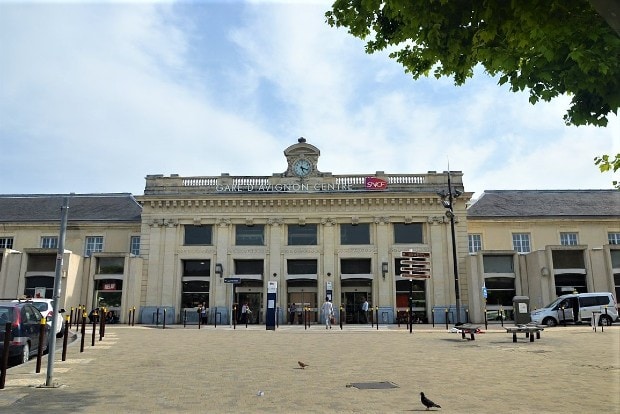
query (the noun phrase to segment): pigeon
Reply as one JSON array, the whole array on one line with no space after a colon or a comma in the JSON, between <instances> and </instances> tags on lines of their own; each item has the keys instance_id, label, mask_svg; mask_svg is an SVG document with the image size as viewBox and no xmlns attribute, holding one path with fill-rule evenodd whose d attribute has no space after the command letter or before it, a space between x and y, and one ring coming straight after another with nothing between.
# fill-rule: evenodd
<instances>
[{"instance_id":1,"label":"pigeon","mask_svg":"<svg viewBox=\"0 0 620 414\"><path fill-rule=\"evenodd\" d=\"M302 368L300 369L305 369L305 367L309 366L309 365L303 362L299 361L298 360L298 365Z\"/></svg>"},{"instance_id":2,"label":"pigeon","mask_svg":"<svg viewBox=\"0 0 620 414\"><path fill-rule=\"evenodd\" d=\"M422 404L426 406L426 410L428 410L433 407L441 408L441 406L435 403L426 397L422 391L420 394Z\"/></svg>"}]
</instances>

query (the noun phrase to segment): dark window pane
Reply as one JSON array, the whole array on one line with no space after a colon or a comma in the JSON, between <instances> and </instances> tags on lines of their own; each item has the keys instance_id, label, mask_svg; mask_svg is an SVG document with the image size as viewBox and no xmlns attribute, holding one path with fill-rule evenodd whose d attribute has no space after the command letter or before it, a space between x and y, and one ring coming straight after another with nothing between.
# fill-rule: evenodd
<instances>
[{"instance_id":1,"label":"dark window pane","mask_svg":"<svg viewBox=\"0 0 620 414\"><path fill-rule=\"evenodd\" d=\"M514 273L514 262L513 255L483 255L483 265L485 273Z\"/></svg>"},{"instance_id":2,"label":"dark window pane","mask_svg":"<svg viewBox=\"0 0 620 414\"><path fill-rule=\"evenodd\" d=\"M183 276L210 276L210 260L183 260Z\"/></svg>"},{"instance_id":3,"label":"dark window pane","mask_svg":"<svg viewBox=\"0 0 620 414\"><path fill-rule=\"evenodd\" d=\"M288 225L288 245L317 245L317 224L307 224L303 226L297 225Z\"/></svg>"},{"instance_id":4,"label":"dark window pane","mask_svg":"<svg viewBox=\"0 0 620 414\"><path fill-rule=\"evenodd\" d=\"M357 225L349 224L340 224L341 240L341 244L345 245L364 244L370 244L370 240L369 223L362 223Z\"/></svg>"},{"instance_id":5,"label":"dark window pane","mask_svg":"<svg viewBox=\"0 0 620 414\"><path fill-rule=\"evenodd\" d=\"M27 271L40 271L45 272L54 271L56 266L56 256L52 254L44 255L39 255L33 254L28 256Z\"/></svg>"},{"instance_id":6,"label":"dark window pane","mask_svg":"<svg viewBox=\"0 0 620 414\"><path fill-rule=\"evenodd\" d=\"M295 274L317 274L317 260L287 260L287 273L292 275Z\"/></svg>"},{"instance_id":7,"label":"dark window pane","mask_svg":"<svg viewBox=\"0 0 620 414\"><path fill-rule=\"evenodd\" d=\"M124 257L98 257L97 260L97 269L96 273L101 274L124 274Z\"/></svg>"},{"instance_id":8,"label":"dark window pane","mask_svg":"<svg viewBox=\"0 0 620 414\"><path fill-rule=\"evenodd\" d=\"M341 259L341 274L371 274L371 259Z\"/></svg>"},{"instance_id":9,"label":"dark window pane","mask_svg":"<svg viewBox=\"0 0 620 414\"><path fill-rule=\"evenodd\" d=\"M185 233L184 244L187 245L212 245L212 225L203 225L199 226L193 225L185 225L184 228Z\"/></svg>"},{"instance_id":10,"label":"dark window pane","mask_svg":"<svg viewBox=\"0 0 620 414\"><path fill-rule=\"evenodd\" d=\"M423 227L422 223L413 223L409 224L401 223L394 223L394 243L400 243L419 244L423 243Z\"/></svg>"},{"instance_id":11,"label":"dark window pane","mask_svg":"<svg viewBox=\"0 0 620 414\"><path fill-rule=\"evenodd\" d=\"M264 269L263 260L235 260L234 265L235 263L235 274L237 275L250 274L248 275L264 274Z\"/></svg>"},{"instance_id":12,"label":"dark window pane","mask_svg":"<svg viewBox=\"0 0 620 414\"><path fill-rule=\"evenodd\" d=\"M555 269L574 269L578 268L581 269L585 268L583 251L579 250L553 250L552 255L553 265Z\"/></svg>"},{"instance_id":13,"label":"dark window pane","mask_svg":"<svg viewBox=\"0 0 620 414\"><path fill-rule=\"evenodd\" d=\"M620 268L620 250L610 250L611 260L612 264L612 268Z\"/></svg>"},{"instance_id":14,"label":"dark window pane","mask_svg":"<svg viewBox=\"0 0 620 414\"><path fill-rule=\"evenodd\" d=\"M236 245L264 245L264 225L254 225L250 226L244 225L235 225L236 239Z\"/></svg>"}]
</instances>

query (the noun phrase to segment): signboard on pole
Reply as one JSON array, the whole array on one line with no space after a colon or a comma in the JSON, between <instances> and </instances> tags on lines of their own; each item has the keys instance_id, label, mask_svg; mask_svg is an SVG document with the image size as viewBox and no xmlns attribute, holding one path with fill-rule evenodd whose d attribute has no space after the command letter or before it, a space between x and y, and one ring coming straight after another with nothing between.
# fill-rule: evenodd
<instances>
[{"instance_id":1,"label":"signboard on pole","mask_svg":"<svg viewBox=\"0 0 620 414\"><path fill-rule=\"evenodd\" d=\"M401 252L401 257L404 259L400 261L400 276L404 278L415 279L428 279L431 277L430 268L430 252L418 252L411 250Z\"/></svg>"},{"instance_id":2,"label":"signboard on pole","mask_svg":"<svg viewBox=\"0 0 620 414\"><path fill-rule=\"evenodd\" d=\"M240 284L241 283L241 279L239 278L224 278L224 283Z\"/></svg>"}]
</instances>

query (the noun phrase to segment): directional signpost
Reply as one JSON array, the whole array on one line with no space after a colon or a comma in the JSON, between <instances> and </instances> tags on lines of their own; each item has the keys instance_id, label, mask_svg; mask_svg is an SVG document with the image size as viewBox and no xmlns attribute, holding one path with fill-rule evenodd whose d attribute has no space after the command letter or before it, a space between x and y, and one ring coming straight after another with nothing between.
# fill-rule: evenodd
<instances>
[{"instance_id":1,"label":"directional signpost","mask_svg":"<svg viewBox=\"0 0 620 414\"><path fill-rule=\"evenodd\" d=\"M410 279L409 306L409 321L410 333L412 333L413 309L413 279L428 279L431 277L430 270L430 252L418 252L411 250L401 252L401 257L404 259L400 261L400 275L401 277Z\"/></svg>"}]
</instances>

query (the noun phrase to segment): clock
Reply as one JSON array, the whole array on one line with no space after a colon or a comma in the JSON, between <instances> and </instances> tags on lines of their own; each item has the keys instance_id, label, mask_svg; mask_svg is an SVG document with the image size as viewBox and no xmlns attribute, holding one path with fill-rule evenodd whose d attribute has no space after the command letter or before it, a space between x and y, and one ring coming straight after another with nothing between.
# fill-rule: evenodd
<instances>
[{"instance_id":1,"label":"clock","mask_svg":"<svg viewBox=\"0 0 620 414\"><path fill-rule=\"evenodd\" d=\"M298 159L293 165L292 170L294 174L300 177L304 177L310 174L312 167L311 162L306 159Z\"/></svg>"}]
</instances>

